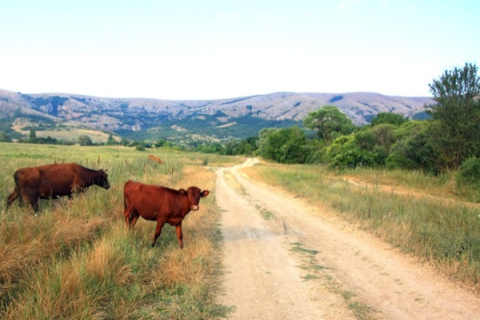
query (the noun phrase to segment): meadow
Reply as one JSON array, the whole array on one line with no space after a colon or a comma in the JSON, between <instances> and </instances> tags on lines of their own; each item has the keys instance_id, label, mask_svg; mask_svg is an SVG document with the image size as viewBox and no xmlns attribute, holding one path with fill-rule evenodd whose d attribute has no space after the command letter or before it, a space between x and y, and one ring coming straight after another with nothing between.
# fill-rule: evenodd
<instances>
[{"instance_id":1,"label":"meadow","mask_svg":"<svg viewBox=\"0 0 480 320\"><path fill-rule=\"evenodd\" d=\"M226 317L230 308L215 303L221 266L222 248L219 221L220 210L216 205L213 167L234 165L243 162L244 158L176 151L162 148L142 152L131 148L116 146L93 147L0 143L0 309L0 319L214 319ZM262 163L244 171L253 178L284 189L314 204L331 207L338 216L375 235L406 253L434 266L448 277L480 292L480 205L468 202L456 186L453 175L433 177L414 172L361 169L333 173L322 166ZM201 200L199 211L189 213L183 225L185 248L180 251L173 226L165 225L154 249L150 247L156 223L140 219L134 232L127 230L123 216L123 185L128 179L180 189L194 185L211 191L209 196ZM5 212L6 198L14 188L12 174L17 168L54 163L75 162L93 169L105 168L112 188L108 191L95 186L72 199L40 200L40 211L37 217L30 208L16 203ZM149 153L159 157L165 163L159 164L148 159Z\"/></svg>"},{"instance_id":2,"label":"meadow","mask_svg":"<svg viewBox=\"0 0 480 320\"><path fill-rule=\"evenodd\" d=\"M461 191L457 189L453 173L437 177L425 175L419 172L394 171L361 169L332 172L322 166L304 165L285 165L269 163L264 163L255 167L247 168L245 172L253 178L286 190L294 195L305 199L313 205L328 206L336 215L358 227L373 234L407 254L433 266L441 273L453 280L464 285L480 294L480 204L467 201L473 193L479 194L480 190Z\"/></svg>"},{"instance_id":3,"label":"meadow","mask_svg":"<svg viewBox=\"0 0 480 320\"><path fill-rule=\"evenodd\" d=\"M178 152L166 149L155 149L144 152L122 147L91 147L0 143L0 182L0 318L6 319L207 319L223 317L229 310L215 303L216 280L220 271L221 245L218 221L219 211L215 204L214 173L208 166L223 166L243 162L241 158ZM187 188L193 184L212 193L201 201L199 211L190 213L183 224L185 248L180 251L173 226L165 225L154 249L150 246L156 223L140 219L134 232L127 230L123 216L123 185L128 179L175 188ZM6 198L14 188L13 173L17 168L54 163L75 162L92 169L107 168L111 187L108 191L95 186L69 200L65 197L57 200L40 200L40 211L37 217L28 206L21 206L16 202L5 212ZM164 163L159 164L148 159L148 153L160 157Z\"/></svg>"},{"instance_id":4,"label":"meadow","mask_svg":"<svg viewBox=\"0 0 480 320\"><path fill-rule=\"evenodd\" d=\"M99 131L79 128L73 126L69 127L64 127L60 129L40 130L36 130L36 138L45 138L50 137L59 140L69 141L76 142L80 136L85 135L89 136L94 143L103 143L107 142L109 134ZM29 136L29 130L22 130L22 125L11 126L15 131L21 134L26 138L30 137ZM120 142L121 138L115 135L112 137L118 142Z\"/></svg>"}]
</instances>

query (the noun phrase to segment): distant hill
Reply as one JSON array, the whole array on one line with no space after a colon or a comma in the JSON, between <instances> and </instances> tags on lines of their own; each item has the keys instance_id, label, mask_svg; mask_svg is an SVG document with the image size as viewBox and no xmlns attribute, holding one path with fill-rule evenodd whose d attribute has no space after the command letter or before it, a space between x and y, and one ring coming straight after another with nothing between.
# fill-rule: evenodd
<instances>
[{"instance_id":1,"label":"distant hill","mask_svg":"<svg viewBox=\"0 0 480 320\"><path fill-rule=\"evenodd\" d=\"M167 139L177 141L200 140L213 140L233 138L243 138L257 135L259 130L266 127L281 127L299 125L309 112L314 111L325 105L335 105L358 125L366 124L379 112L394 112L411 118L423 115L425 107L435 102L429 97L409 97L387 96L376 93L344 93L340 94L318 93L297 93L285 92L217 100L189 101L171 100L106 98L59 93L31 94L23 94L0 89L0 123L15 122L17 126L35 124L43 126L63 125L84 127L101 131L114 132L124 137L138 139Z\"/></svg>"}]
</instances>

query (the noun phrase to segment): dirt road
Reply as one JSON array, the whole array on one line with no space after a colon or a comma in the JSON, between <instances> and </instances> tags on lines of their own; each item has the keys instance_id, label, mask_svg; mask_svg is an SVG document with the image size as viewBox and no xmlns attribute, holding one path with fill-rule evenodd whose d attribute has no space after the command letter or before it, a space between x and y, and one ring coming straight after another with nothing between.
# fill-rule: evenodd
<instances>
[{"instance_id":1,"label":"dirt road","mask_svg":"<svg viewBox=\"0 0 480 320\"><path fill-rule=\"evenodd\" d=\"M284 192L253 182L240 173L239 168L256 164L256 160L250 159L238 167L217 169L216 198L222 212L222 232L224 239L224 261L225 273L222 280L223 287L217 303L233 307L231 319L413 319L480 319L480 298L466 291L437 275L430 268L412 260L374 238L336 219L323 207L310 207L301 201Z\"/></svg>"}]
</instances>

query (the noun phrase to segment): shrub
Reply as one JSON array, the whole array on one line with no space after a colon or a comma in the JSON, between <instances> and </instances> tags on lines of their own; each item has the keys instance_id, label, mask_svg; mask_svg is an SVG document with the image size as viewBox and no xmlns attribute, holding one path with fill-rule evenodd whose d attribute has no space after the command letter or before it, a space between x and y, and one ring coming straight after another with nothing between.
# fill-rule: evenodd
<instances>
[{"instance_id":1,"label":"shrub","mask_svg":"<svg viewBox=\"0 0 480 320\"><path fill-rule=\"evenodd\" d=\"M471 184L480 186L480 159L475 157L471 157L464 161L459 170L458 173L457 181L462 184Z\"/></svg>"},{"instance_id":2,"label":"shrub","mask_svg":"<svg viewBox=\"0 0 480 320\"><path fill-rule=\"evenodd\" d=\"M375 166L374 156L369 152L363 150L357 149L351 149L337 155L334 159L330 166L333 167L343 169L349 168L351 169L359 167L371 167Z\"/></svg>"}]
</instances>

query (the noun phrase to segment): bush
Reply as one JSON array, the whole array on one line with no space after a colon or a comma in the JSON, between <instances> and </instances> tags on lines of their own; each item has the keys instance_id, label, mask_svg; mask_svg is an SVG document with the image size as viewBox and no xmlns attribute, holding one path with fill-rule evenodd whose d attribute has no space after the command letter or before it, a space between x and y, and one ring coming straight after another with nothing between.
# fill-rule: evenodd
<instances>
[{"instance_id":1,"label":"bush","mask_svg":"<svg viewBox=\"0 0 480 320\"><path fill-rule=\"evenodd\" d=\"M367 151L358 147L356 137L352 135L340 137L334 140L331 145L326 148L325 161L330 162L329 166L332 168L341 168L339 169L362 167L371 167L375 166L374 156L372 152Z\"/></svg>"},{"instance_id":2,"label":"bush","mask_svg":"<svg viewBox=\"0 0 480 320\"><path fill-rule=\"evenodd\" d=\"M460 167L456 174L456 180L457 190L458 194L470 201L476 202L480 202L480 159L475 157L471 157L464 161Z\"/></svg>"},{"instance_id":3,"label":"bush","mask_svg":"<svg viewBox=\"0 0 480 320\"><path fill-rule=\"evenodd\" d=\"M334 159L330 166L331 167L343 169L353 169L359 167L374 167L375 165L374 156L369 152L363 150L357 149L351 149L337 155Z\"/></svg>"},{"instance_id":4,"label":"bush","mask_svg":"<svg viewBox=\"0 0 480 320\"><path fill-rule=\"evenodd\" d=\"M475 157L471 157L464 161L459 169L458 174L457 181L462 184L478 185L480 188L480 159Z\"/></svg>"}]
</instances>

